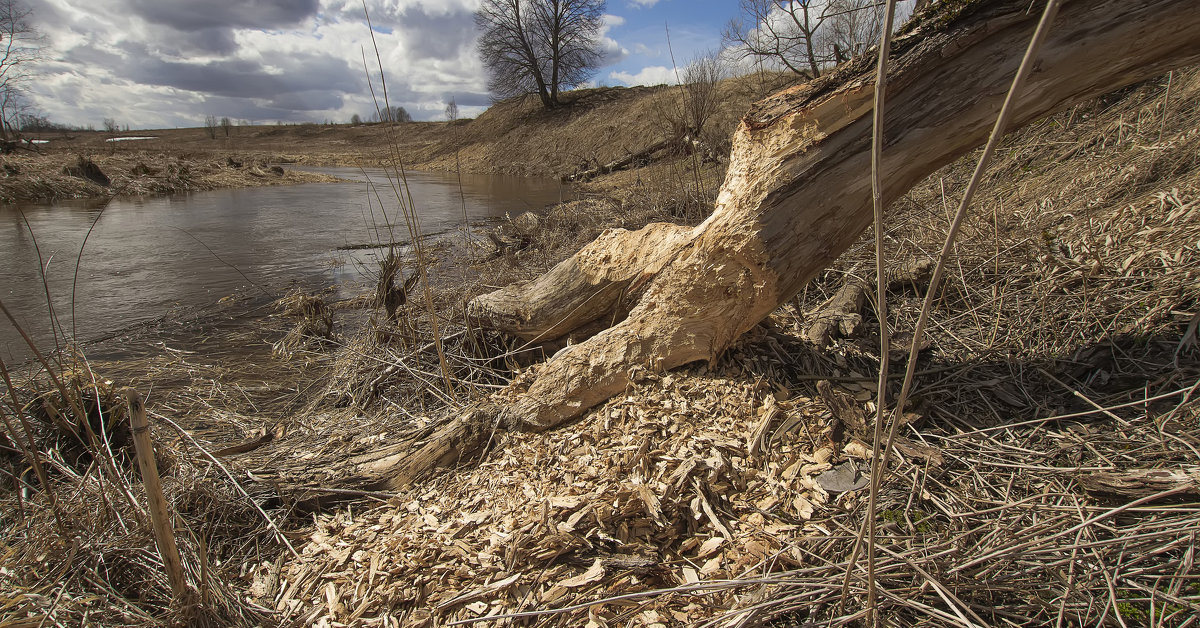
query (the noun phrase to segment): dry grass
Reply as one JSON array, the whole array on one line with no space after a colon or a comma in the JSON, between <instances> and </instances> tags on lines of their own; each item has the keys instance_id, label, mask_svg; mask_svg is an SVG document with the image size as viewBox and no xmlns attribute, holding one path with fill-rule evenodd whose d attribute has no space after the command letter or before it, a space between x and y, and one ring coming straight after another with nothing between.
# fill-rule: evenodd
<instances>
[{"instance_id":1,"label":"dry grass","mask_svg":"<svg viewBox=\"0 0 1200 628\"><path fill-rule=\"evenodd\" d=\"M222 458L231 468L261 470L295 461L346 458L430 429L446 413L503 385L524 360L519 347L461 323L464 300L491 287L539 274L608 226L636 227L653 220L698 221L720 175L720 164L697 164L684 157L609 176L587 188L590 195L547 212L523 248L495 259L451 241L429 248L429 258L475 261L434 267L435 307L405 304L396 320L337 336L342 344L300 348L290 364L261 359L263 369L311 367L259 398L236 381L265 377L261 372L232 372L183 347L156 359L153 375L177 384L151 405L161 417L192 417L192 442L162 422L155 430L193 587L210 591L206 605L174 611L129 469L116 462L74 469L48 455L57 492L82 501L59 507L69 531L60 535L43 492L6 493L0 569L4 621L34 621L162 624L179 618L250 624L440 625L487 618L491 625L848 625L863 617L866 568L848 564L867 507L863 489L844 491L823 474L866 464L866 430L840 420L815 384L826 379L865 416L872 416L879 326L868 309L861 334L819 351L802 338L812 314L848 275L872 275L868 238L709 368L697 367L645 378L576 423L545 434L497 432L484 454L397 493L371 493L349 506L285 523L300 556L289 552L255 506L283 506L265 493L251 499L202 452L287 432L278 442ZM913 401L881 495L878 577L882 615L897 625L1194 625L1200 609L1193 552L1200 529L1200 370L1194 326L1200 307L1200 76L1191 69L1174 74L1168 100L1165 77L1050 118L1008 138L966 224L931 322L931 345L920 353ZM971 164L966 159L943 170L892 207L886 241L898 268L933 256ZM895 286L889 294L898 346L915 319L922 288ZM1113 487L1118 474L1140 470L1180 472L1172 481L1139 489ZM454 388L446 390L432 343L430 316L438 316ZM500 128L489 146L521 140ZM0 408L15 419L25 401Z\"/></svg>"},{"instance_id":2,"label":"dry grass","mask_svg":"<svg viewBox=\"0 0 1200 628\"><path fill-rule=\"evenodd\" d=\"M1154 469L1195 470L1198 450L1196 385L1200 380L1193 326L1200 308L1200 222L1199 116L1200 82L1195 69L1175 73L1168 102L1165 77L1049 118L1010 137L964 230L931 322L931 347L924 352L912 410L930 419L908 434L940 448L948 464L937 471L902 462L891 485L893 504L912 526L912 513L940 514L945 532L884 555L883 571L893 570L885 586L893 611L913 613L913 621L950 624L1008 622L1024 625L1106 622L1133 625L1181 625L1194 614L1196 595L1188 576L1197 522L1194 518L1196 486L1124 509L1140 492L1116 496L1092 490L1091 473ZM889 257L902 265L934 256L972 162L963 159L912 191L895 209L888 230ZM865 240L798 301L799 313L814 311L846 274L868 276L872 254ZM788 585L807 610L821 596L808 587L844 572L848 547L842 543L823 568ZM912 330L922 295L902 290L890 295L898 332ZM867 337L842 343L833 358L876 360L878 339ZM809 321L787 307L776 320L798 331ZM857 378L873 366L817 371ZM870 400L869 380L848 382L850 390ZM860 513L840 521L843 530L856 530ZM1046 418L1081 413L1062 422ZM823 617L838 615L824 606Z\"/></svg>"},{"instance_id":3,"label":"dry grass","mask_svg":"<svg viewBox=\"0 0 1200 628\"><path fill-rule=\"evenodd\" d=\"M176 604L155 546L141 482L133 464L124 404L111 383L99 378L84 361L66 369L50 363L58 375L73 372L63 385L32 396L25 392L46 388L50 381L48 371L15 381L0 411L13 439L21 441L25 454L11 457L3 500L0 547L0 617L5 625L158 625L180 622L208 625L249 624L263 621L269 614L244 601L236 589L242 560L264 550L274 555L274 545L259 510L231 478L218 470L210 459L159 420L154 434L159 443L158 463L175 523L178 544L194 599ZM34 457L45 471L48 487L29 466ZM29 432L15 428L23 416L33 429Z\"/></svg>"},{"instance_id":4,"label":"dry grass","mask_svg":"<svg viewBox=\"0 0 1200 628\"><path fill-rule=\"evenodd\" d=\"M334 181L330 176L271 167L269 156L250 156L234 154L211 155L139 150L135 151L123 150L118 152L93 153L87 154L68 151L57 151L44 154L18 154L0 157L0 167L4 175L0 179L0 203L58 200L76 198L103 198L113 195L160 195L224 188ZM105 186L83 177L70 175L65 170L82 160L92 161L111 181Z\"/></svg>"},{"instance_id":5,"label":"dry grass","mask_svg":"<svg viewBox=\"0 0 1200 628\"><path fill-rule=\"evenodd\" d=\"M46 369L11 371L12 387L4 386L0 412L9 448L0 449L0 622L4 626L70 625L272 625L271 612L246 602L241 575L260 560L273 560L285 546L277 530L289 517L271 491L228 472L221 449L271 434L296 407L315 374L304 370L302 361L272 361L269 338L284 336L286 322L272 318L260 319L262 308L243 303L224 305L224 312L210 321L191 321L179 330L168 328L146 340L147 349L124 346L118 361L90 362L78 353L48 360ZM144 493L128 438L126 408L119 389L128 384L147 394L158 462L192 596L182 604L175 603L152 534ZM45 469L50 488L46 489L30 464L35 458ZM239 313L262 324L229 323ZM31 432L34 445L32 457L26 448ZM32 430L23 429L21 416Z\"/></svg>"}]
</instances>

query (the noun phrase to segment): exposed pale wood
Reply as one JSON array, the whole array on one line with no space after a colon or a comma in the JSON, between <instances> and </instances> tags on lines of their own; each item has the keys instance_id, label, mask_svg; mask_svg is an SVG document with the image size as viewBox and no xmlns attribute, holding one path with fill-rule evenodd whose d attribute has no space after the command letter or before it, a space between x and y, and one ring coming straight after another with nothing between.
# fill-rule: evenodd
<instances>
[{"instance_id":1,"label":"exposed pale wood","mask_svg":"<svg viewBox=\"0 0 1200 628\"><path fill-rule=\"evenodd\" d=\"M138 462L147 496L156 543L169 579L176 605L182 605L187 598L188 589L184 572L174 536L172 520L161 486L145 407L141 394L131 387L125 394L128 405L131 426Z\"/></svg>"},{"instance_id":2,"label":"exposed pale wood","mask_svg":"<svg viewBox=\"0 0 1200 628\"><path fill-rule=\"evenodd\" d=\"M482 324L516 323L497 327L536 329L539 337L566 334L581 323L610 313L617 319L626 302L632 302L627 318L583 342L572 345L538 368L534 381L501 415L509 423L542 430L572 418L624 389L643 369L660 371L698 360L712 360L850 246L868 226L872 213L868 172L873 81L870 59L859 59L818 80L780 93L756 105L736 131L729 170L711 218L690 231L655 225L634 233L608 234L530 285L479 298ZM941 2L895 43L889 78L884 158L884 200L891 202L936 169L983 143L1039 15L1026 0ZM1200 14L1193 0L1072 0L1064 4L1013 116L1014 128L1072 104L1200 60ZM666 254L655 248L670 233Z\"/></svg>"},{"instance_id":3,"label":"exposed pale wood","mask_svg":"<svg viewBox=\"0 0 1200 628\"><path fill-rule=\"evenodd\" d=\"M467 313L480 325L506 332L528 340L557 338L602 318L624 318L624 304L631 302L646 282L686 244L692 229L666 223L654 223L640 230L608 229L575 255L535 280L515 284L471 300Z\"/></svg>"}]
</instances>

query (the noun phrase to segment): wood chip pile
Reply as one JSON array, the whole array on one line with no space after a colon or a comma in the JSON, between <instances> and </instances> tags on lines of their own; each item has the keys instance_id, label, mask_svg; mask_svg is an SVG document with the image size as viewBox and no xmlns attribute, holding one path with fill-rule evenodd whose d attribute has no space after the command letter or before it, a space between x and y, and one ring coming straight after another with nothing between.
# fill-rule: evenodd
<instances>
[{"instance_id":1,"label":"wood chip pile","mask_svg":"<svg viewBox=\"0 0 1200 628\"><path fill-rule=\"evenodd\" d=\"M840 461L825 430L829 416L821 403L760 384L711 376L675 377L649 378L635 394L616 399L571 427L542 434L506 434L478 466L446 472L383 505L362 512L352 508L320 516L299 561L290 562L270 587L262 586L260 603L286 612L303 623L389 625L390 617L405 625L441 625L452 620L568 606L615 595L709 583L769 573L806 564L802 551L787 544L795 537L818 532L804 525L815 509L833 499L814 479ZM642 624L693 624L722 611L732 591L696 597L680 591L643 606L608 605L581 609L557 620L580 625L630 619ZM262 565L257 575L264 583L273 578L271 565ZM867 448L853 440L847 450L862 455Z\"/></svg>"}]
</instances>

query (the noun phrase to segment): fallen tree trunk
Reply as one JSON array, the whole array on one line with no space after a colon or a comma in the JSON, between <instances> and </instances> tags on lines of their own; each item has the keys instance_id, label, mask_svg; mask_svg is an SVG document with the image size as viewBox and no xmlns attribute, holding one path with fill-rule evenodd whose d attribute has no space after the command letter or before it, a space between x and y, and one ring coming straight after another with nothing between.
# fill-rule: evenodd
<instances>
[{"instance_id":1,"label":"fallen tree trunk","mask_svg":"<svg viewBox=\"0 0 1200 628\"><path fill-rule=\"evenodd\" d=\"M783 91L759 103L745 116L735 134L728 173L711 216L695 229L656 223L637 231L611 230L538 279L478 297L469 304L468 314L479 324L535 341L570 336L580 339L500 393L499 409L465 411L424 443L400 447L354 465L363 484L399 487L432 467L466 455L496 423L512 428L546 429L573 418L625 389L643 371L661 371L696 361L713 360L855 242L872 222L869 156L875 63L862 57L813 82ZM884 201L893 201L926 176L985 141L1041 11L1027 0L944 0L913 21L894 45L889 72L883 160ZM1200 60L1200 14L1193 0L1066 0L1021 95L1012 120L1013 128L1091 98Z\"/></svg>"},{"instance_id":2,"label":"fallen tree trunk","mask_svg":"<svg viewBox=\"0 0 1200 628\"><path fill-rule=\"evenodd\" d=\"M589 181L597 176L625 169L641 161L648 160L653 154L681 143L681 139L675 138L660 141L636 153L629 153L625 156L594 168L583 170L564 177L564 181Z\"/></svg>"},{"instance_id":3,"label":"fallen tree trunk","mask_svg":"<svg viewBox=\"0 0 1200 628\"><path fill-rule=\"evenodd\" d=\"M784 91L754 106L736 131L728 173L711 217L693 230L654 224L634 233L613 229L538 280L476 298L468 311L478 322L524 337L546 339L619 320L616 324L562 351L540 367L528 389L501 413L507 424L542 430L570 419L624 389L640 369L659 371L700 360L712 360L846 250L872 222L869 165L873 79L872 60L861 58L816 81ZM943 2L914 22L896 42L889 72L883 160L884 201L891 202L940 167L984 143L1039 16L1027 0L980 0L972 2ZM1193 0L1066 0L1015 108L1014 128L1084 100L1200 60L1200 14Z\"/></svg>"}]
</instances>

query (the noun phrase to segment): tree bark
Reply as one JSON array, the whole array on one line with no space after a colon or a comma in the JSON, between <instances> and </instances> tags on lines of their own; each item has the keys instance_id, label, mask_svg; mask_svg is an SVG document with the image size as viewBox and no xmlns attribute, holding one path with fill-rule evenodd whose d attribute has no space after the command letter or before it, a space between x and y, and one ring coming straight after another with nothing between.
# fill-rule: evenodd
<instances>
[{"instance_id":1,"label":"tree bark","mask_svg":"<svg viewBox=\"0 0 1200 628\"><path fill-rule=\"evenodd\" d=\"M532 381L500 414L507 425L543 430L572 418L626 388L641 370L661 371L695 361L712 360L853 244L872 221L869 164L874 62L861 57L815 81L783 91L757 104L744 118L734 136L730 166L711 217L693 229L655 223L635 232L611 230L539 279L475 298L468 311L478 322L528 339L546 339L608 327L586 340L568 347L537 368ZM885 202L893 201L927 175L984 142L1040 14L1025 0L946 1L918 18L895 43L889 73L883 161ZM1200 60L1200 14L1193 0L1068 0L1063 6L1019 101L1013 128L1085 100Z\"/></svg>"}]
</instances>

